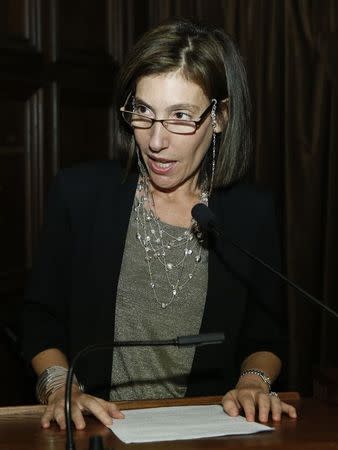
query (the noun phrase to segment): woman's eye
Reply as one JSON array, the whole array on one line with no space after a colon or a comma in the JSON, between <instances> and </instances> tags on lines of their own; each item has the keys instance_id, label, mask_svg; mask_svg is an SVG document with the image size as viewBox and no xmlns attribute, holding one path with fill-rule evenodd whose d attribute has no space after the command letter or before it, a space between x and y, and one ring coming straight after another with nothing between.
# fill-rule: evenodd
<instances>
[{"instance_id":1,"label":"woman's eye","mask_svg":"<svg viewBox=\"0 0 338 450\"><path fill-rule=\"evenodd\" d=\"M184 120L191 120L191 115L189 113L181 111L179 111L174 113L174 117L175 119Z\"/></svg>"},{"instance_id":2,"label":"woman's eye","mask_svg":"<svg viewBox=\"0 0 338 450\"><path fill-rule=\"evenodd\" d=\"M152 114L152 113L149 108L148 109L145 105L139 104L141 105L135 105L135 107L134 112L145 115L151 116Z\"/></svg>"}]
</instances>

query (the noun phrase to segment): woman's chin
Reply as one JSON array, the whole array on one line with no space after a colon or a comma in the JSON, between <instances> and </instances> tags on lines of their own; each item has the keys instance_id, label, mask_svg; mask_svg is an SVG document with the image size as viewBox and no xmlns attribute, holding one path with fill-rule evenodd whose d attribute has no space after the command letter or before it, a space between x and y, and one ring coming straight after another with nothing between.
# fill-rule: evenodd
<instances>
[{"instance_id":1,"label":"woman's chin","mask_svg":"<svg viewBox=\"0 0 338 450\"><path fill-rule=\"evenodd\" d=\"M170 193L175 191L178 189L183 190L187 189L189 191L194 191L197 182L196 177L192 177L181 179L177 179L176 177L160 176L151 172L148 172L150 181L153 188L159 191Z\"/></svg>"},{"instance_id":2,"label":"woman's chin","mask_svg":"<svg viewBox=\"0 0 338 450\"><path fill-rule=\"evenodd\" d=\"M180 186L180 185L181 184L174 180L170 179L166 177L150 174L149 178L152 185L155 189L160 191L167 192L171 192L173 191Z\"/></svg>"}]
</instances>

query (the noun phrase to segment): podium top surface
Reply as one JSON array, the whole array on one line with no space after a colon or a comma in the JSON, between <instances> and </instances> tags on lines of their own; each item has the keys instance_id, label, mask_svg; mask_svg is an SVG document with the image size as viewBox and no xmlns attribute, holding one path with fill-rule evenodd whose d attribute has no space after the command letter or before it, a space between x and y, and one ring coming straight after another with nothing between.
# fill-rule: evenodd
<instances>
[{"instance_id":1,"label":"podium top surface","mask_svg":"<svg viewBox=\"0 0 338 450\"><path fill-rule=\"evenodd\" d=\"M268 425L273 426L276 431L243 436L229 436L181 441L160 442L136 444L124 444L107 428L92 417L86 417L87 428L82 431L74 431L76 450L88 450L90 436L99 435L103 437L106 449L120 450L130 448L134 450L184 450L207 449L218 450L222 449L233 450L243 447L252 450L272 449L295 450L327 450L338 449L338 406L330 403L308 398L301 399L297 393L284 393L279 396L297 407L298 419L283 418L281 422L268 421ZM0 450L64 450L66 437L64 431L60 431L57 425L53 424L50 429L41 429L40 420L41 413L45 407L41 405L28 406L10 407L0 408ZM220 403L221 397L202 397L198 398L153 401L119 402L121 409L200 404L215 404Z\"/></svg>"}]
</instances>

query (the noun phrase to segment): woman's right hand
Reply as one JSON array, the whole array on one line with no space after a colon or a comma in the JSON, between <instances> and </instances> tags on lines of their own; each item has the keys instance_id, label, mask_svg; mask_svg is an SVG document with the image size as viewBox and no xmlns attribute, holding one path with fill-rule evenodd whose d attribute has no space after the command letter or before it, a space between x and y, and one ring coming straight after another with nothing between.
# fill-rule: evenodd
<instances>
[{"instance_id":1,"label":"woman's right hand","mask_svg":"<svg viewBox=\"0 0 338 450\"><path fill-rule=\"evenodd\" d=\"M123 413L119 410L116 404L81 392L75 385L72 392L72 420L77 430L81 430L85 428L86 424L84 418L84 414L92 414L106 426L110 426L112 423L112 419L123 419L124 417ZM41 419L41 426L48 429L52 421L56 421L61 429L62 430L66 429L66 424L64 408L65 406L65 388L60 388L51 395L48 400L48 404L44 413Z\"/></svg>"}]
</instances>

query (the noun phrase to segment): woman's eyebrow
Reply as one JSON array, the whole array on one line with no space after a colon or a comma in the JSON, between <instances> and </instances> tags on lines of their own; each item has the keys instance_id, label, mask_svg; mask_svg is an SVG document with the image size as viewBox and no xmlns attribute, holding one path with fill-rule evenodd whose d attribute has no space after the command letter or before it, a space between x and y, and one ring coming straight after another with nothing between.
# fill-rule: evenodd
<instances>
[{"instance_id":1,"label":"woman's eyebrow","mask_svg":"<svg viewBox=\"0 0 338 450\"><path fill-rule=\"evenodd\" d=\"M199 106L188 103L180 103L170 106L169 110L183 109L187 109L195 111L193 112L198 112L200 108Z\"/></svg>"},{"instance_id":2,"label":"woman's eyebrow","mask_svg":"<svg viewBox=\"0 0 338 450\"><path fill-rule=\"evenodd\" d=\"M143 105L149 108L149 109L153 109L151 105L150 105L144 100L139 97L135 97L135 102L143 103L141 104Z\"/></svg>"},{"instance_id":3,"label":"woman's eyebrow","mask_svg":"<svg viewBox=\"0 0 338 450\"><path fill-rule=\"evenodd\" d=\"M179 109L187 109L195 111L193 112L198 112L200 111L200 107L196 105L189 103L180 103L172 105L171 105L165 109L168 111L171 111ZM139 97L135 97L135 101L142 103L145 106L152 110L154 110L154 108L144 100L143 99Z\"/></svg>"}]
</instances>

